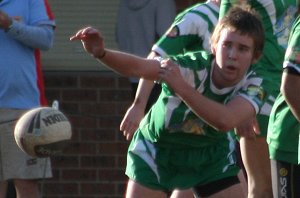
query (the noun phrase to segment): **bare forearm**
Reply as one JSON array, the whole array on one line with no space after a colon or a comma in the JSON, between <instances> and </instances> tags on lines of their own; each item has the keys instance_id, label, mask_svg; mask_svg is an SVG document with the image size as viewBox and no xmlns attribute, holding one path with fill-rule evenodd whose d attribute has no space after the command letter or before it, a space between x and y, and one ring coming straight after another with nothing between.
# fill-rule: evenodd
<instances>
[{"instance_id":1,"label":"bare forearm","mask_svg":"<svg viewBox=\"0 0 300 198\"><path fill-rule=\"evenodd\" d=\"M243 123L248 119L255 115L255 111L251 104L247 101L241 97L237 97L231 102L225 105L214 101L207 98L194 89L190 86L183 86L179 89L175 91L182 99L194 112L196 114L210 125L215 128L221 131L227 131L232 129L238 126Z\"/></svg>"},{"instance_id":2,"label":"bare forearm","mask_svg":"<svg viewBox=\"0 0 300 198\"><path fill-rule=\"evenodd\" d=\"M139 105L141 108L145 110L147 103L148 100L152 90L154 86L154 82L150 80L148 80L141 78L139 81L139 83L135 97L133 104L135 105ZM157 52L151 51L148 56L147 59L153 59L158 56L160 56L156 53Z\"/></svg>"},{"instance_id":3,"label":"bare forearm","mask_svg":"<svg viewBox=\"0 0 300 198\"><path fill-rule=\"evenodd\" d=\"M300 123L300 94L298 94L298 93L300 86L300 75L293 74L289 74L285 72L283 74L282 80L281 91L283 94L293 114Z\"/></svg>"},{"instance_id":4,"label":"bare forearm","mask_svg":"<svg viewBox=\"0 0 300 198\"><path fill-rule=\"evenodd\" d=\"M140 79L137 91L135 97L134 102L132 102L136 105L139 105L141 108L145 110L147 103L148 100L152 90L154 86L154 82L150 80L142 79Z\"/></svg>"},{"instance_id":5,"label":"bare forearm","mask_svg":"<svg viewBox=\"0 0 300 198\"><path fill-rule=\"evenodd\" d=\"M81 29L75 34L70 37L70 41L78 41L80 40L86 52L97 59L99 61L103 63L108 67L117 72L128 77L137 77L144 78L150 80L158 80L158 75L160 64L157 60L150 60L143 58L130 54L119 51L107 49L104 46L104 40L100 32L96 29L92 27L87 27L82 29Z\"/></svg>"},{"instance_id":6,"label":"bare forearm","mask_svg":"<svg viewBox=\"0 0 300 198\"><path fill-rule=\"evenodd\" d=\"M158 61L154 60L150 60L133 55L117 51L107 49L105 50L105 54L104 56L100 58L96 55L95 56L97 59L113 70L123 75L130 77L135 77L144 78L150 80L157 80L158 78L158 73L160 65Z\"/></svg>"}]
</instances>

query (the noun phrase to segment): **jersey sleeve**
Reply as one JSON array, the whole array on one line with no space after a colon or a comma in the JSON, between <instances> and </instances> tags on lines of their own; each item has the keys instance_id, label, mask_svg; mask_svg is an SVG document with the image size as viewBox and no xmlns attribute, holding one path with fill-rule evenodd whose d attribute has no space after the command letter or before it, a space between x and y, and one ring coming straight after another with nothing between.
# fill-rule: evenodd
<instances>
[{"instance_id":1,"label":"jersey sleeve","mask_svg":"<svg viewBox=\"0 0 300 198\"><path fill-rule=\"evenodd\" d=\"M166 57L171 55L184 54L188 52L194 52L202 50L210 51L210 41L211 33L214 27L218 20L218 8L214 7L208 3L202 3L195 6L186 10L179 14L177 16L170 28L159 40L153 47L152 50L158 53L162 56Z\"/></svg>"},{"instance_id":2,"label":"jersey sleeve","mask_svg":"<svg viewBox=\"0 0 300 198\"><path fill-rule=\"evenodd\" d=\"M241 90L240 88L236 96L241 96L247 100L252 104L255 109L255 110L257 114L260 110L263 104L263 102L265 99L266 92L261 85L262 85L263 81L263 79L253 72L249 72L246 79L245 79L243 84L242 85Z\"/></svg>"},{"instance_id":3,"label":"jersey sleeve","mask_svg":"<svg viewBox=\"0 0 300 198\"><path fill-rule=\"evenodd\" d=\"M300 74L300 17L298 17L293 26L292 32L291 32L289 40L288 47L285 54L285 57L283 65L284 68L290 67L292 68Z\"/></svg>"},{"instance_id":4,"label":"jersey sleeve","mask_svg":"<svg viewBox=\"0 0 300 198\"><path fill-rule=\"evenodd\" d=\"M50 25L54 27L55 25L54 16L47 1L48 0L31 0L30 3L31 3L30 12L30 23L32 23L28 25Z\"/></svg>"}]
</instances>

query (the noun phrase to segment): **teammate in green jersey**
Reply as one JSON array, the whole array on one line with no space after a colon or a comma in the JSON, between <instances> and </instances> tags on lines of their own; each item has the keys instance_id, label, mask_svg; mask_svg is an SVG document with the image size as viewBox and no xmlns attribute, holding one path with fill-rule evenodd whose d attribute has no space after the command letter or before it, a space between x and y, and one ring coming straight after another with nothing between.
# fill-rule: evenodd
<instances>
[{"instance_id":1,"label":"teammate in green jersey","mask_svg":"<svg viewBox=\"0 0 300 198\"><path fill-rule=\"evenodd\" d=\"M216 195L222 190L236 189L235 197L242 193L236 176L239 169L236 165L234 146L235 142L229 130L245 122L260 111L263 100L264 92L261 88L262 80L248 68L258 60L263 49L264 41L264 31L259 17L252 12L239 8L234 8L218 23L212 36L212 55L204 52L193 53L182 56L176 56L164 60L156 59L150 60L105 48L103 39L99 31L91 27L80 29L70 40L81 40L84 48L90 54L113 70L127 76L134 76L162 82L162 92L158 100L144 118L132 140L128 151L126 173L130 177L127 188L126 197L166 197L168 192L176 188L185 189L196 186L195 196L206 196Z\"/></svg>"},{"instance_id":2,"label":"teammate in green jersey","mask_svg":"<svg viewBox=\"0 0 300 198\"><path fill-rule=\"evenodd\" d=\"M270 112L275 99L279 92L281 73L284 54L287 43L289 33L297 11L297 0L222 0L220 8L220 19L228 9L234 5L246 3L248 5L259 13L261 17L265 31L266 39L263 55L254 69L259 76L263 77L264 81L262 85L266 91L267 90L263 107L255 119L250 119L249 122L236 128L236 133L241 135L245 131L259 130L260 134L254 138L248 138L241 136L240 141L240 146L243 163L247 174L248 182L248 198L272 198L271 171L270 162L267 142L266 144L267 129ZM252 127L252 122L254 123L254 127Z\"/></svg>"},{"instance_id":3,"label":"teammate in green jersey","mask_svg":"<svg viewBox=\"0 0 300 198\"><path fill-rule=\"evenodd\" d=\"M218 17L220 0L210 0L206 2L197 4L185 10L176 17L174 22L164 36L160 38L158 42L153 46L152 51L147 58L152 58L158 56L167 57L171 55L176 55L183 54L187 52L198 51L203 50L210 51L210 44L209 44L212 31L218 20ZM147 101L154 84L153 81L149 81L142 78L139 83L139 87L136 94L134 102L128 110L123 119L120 128L127 140L130 140L133 134L136 130L142 118L144 117Z\"/></svg>"},{"instance_id":4,"label":"teammate in green jersey","mask_svg":"<svg viewBox=\"0 0 300 198\"><path fill-rule=\"evenodd\" d=\"M210 52L210 37L219 17L219 12L220 0L208 0L204 3L198 3L188 8L177 15L173 23L169 29L152 48L152 51L149 55L149 59L158 56L165 57L182 54L189 52L204 50ZM121 123L120 128L127 140L130 140L137 128L142 118L144 117L148 98L154 83L151 81L144 79L140 79L138 91L132 104L128 109ZM242 184L245 194L247 194L247 185L242 170L239 175L239 178ZM177 195L174 197L192 197L192 193L180 191L180 194L176 191L171 195Z\"/></svg>"},{"instance_id":5,"label":"teammate in green jersey","mask_svg":"<svg viewBox=\"0 0 300 198\"><path fill-rule=\"evenodd\" d=\"M283 66L284 70L282 75L281 92L277 98L272 109L270 117L267 140L269 145L269 149L271 162L273 193L274 197L288 197L286 198L300 197L300 190L299 186L300 182L300 161L299 154L300 140L299 142L300 134L300 95L298 91L300 90L300 17L298 17L295 22L292 30L290 36Z\"/></svg>"},{"instance_id":6,"label":"teammate in green jersey","mask_svg":"<svg viewBox=\"0 0 300 198\"><path fill-rule=\"evenodd\" d=\"M198 3L186 9L177 15L173 23L169 29L152 48L152 51L147 58L152 58L156 56L167 57L169 56L183 54L188 52L204 50L210 51L210 38L213 30L218 20L220 0L209 0L204 3ZM139 124L146 112L147 102L155 82L144 79L140 79L138 89L134 100L132 104L128 109L120 125L120 129L123 133L127 140L131 140L131 139ZM171 197L182 197L184 198L193 197L192 193L187 191L179 191L175 190Z\"/></svg>"},{"instance_id":7,"label":"teammate in green jersey","mask_svg":"<svg viewBox=\"0 0 300 198\"><path fill-rule=\"evenodd\" d=\"M210 38L213 30L218 20L220 0L209 0L204 3L198 3L186 9L177 15L173 23L169 29L152 48L152 52L150 53L149 58L156 56L168 57L174 55L183 54L188 52L204 50L210 51ZM140 79L139 88L136 94L136 96L132 104L127 111L119 127L129 141L136 130L141 120L144 116L148 105L147 100L149 98L150 91L154 85L153 81L149 81L144 79ZM187 191L179 191L175 190L172 194L172 198L177 197L185 197L183 198L193 197L192 193ZM243 184L243 188L246 194L247 185L242 171L239 177Z\"/></svg>"}]
</instances>

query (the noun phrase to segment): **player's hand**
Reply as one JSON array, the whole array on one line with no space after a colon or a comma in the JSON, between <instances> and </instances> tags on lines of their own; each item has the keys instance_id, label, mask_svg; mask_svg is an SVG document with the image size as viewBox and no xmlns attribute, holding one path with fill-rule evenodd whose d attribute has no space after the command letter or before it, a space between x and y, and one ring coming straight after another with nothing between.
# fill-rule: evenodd
<instances>
[{"instance_id":1,"label":"player's hand","mask_svg":"<svg viewBox=\"0 0 300 198\"><path fill-rule=\"evenodd\" d=\"M0 11L0 29L4 29L5 30L9 28L12 23L12 19L4 12L1 10Z\"/></svg>"},{"instance_id":2,"label":"player's hand","mask_svg":"<svg viewBox=\"0 0 300 198\"><path fill-rule=\"evenodd\" d=\"M242 125L236 128L235 131L238 136L248 138L253 138L257 137L255 136L260 134L260 129L257 121L255 117L254 119L250 120Z\"/></svg>"},{"instance_id":3,"label":"player's hand","mask_svg":"<svg viewBox=\"0 0 300 198\"><path fill-rule=\"evenodd\" d=\"M102 57L102 56L105 52L104 44L104 40L100 32L96 29L92 27L87 27L80 30L74 35L70 37L71 42L72 41L79 40L81 41L84 48L87 52L96 58L98 57Z\"/></svg>"},{"instance_id":4,"label":"player's hand","mask_svg":"<svg viewBox=\"0 0 300 198\"><path fill-rule=\"evenodd\" d=\"M134 133L137 129L139 125L140 122L144 116L144 109L139 106L140 105L132 104L128 109L120 125L120 130L123 131L123 134L126 138L126 140L131 140Z\"/></svg>"},{"instance_id":5,"label":"player's hand","mask_svg":"<svg viewBox=\"0 0 300 198\"><path fill-rule=\"evenodd\" d=\"M166 84L176 92L177 88L179 88L185 81L182 76L178 65L173 61L169 59L165 60L164 59L161 63L161 67L159 73L160 80L164 81Z\"/></svg>"}]
</instances>

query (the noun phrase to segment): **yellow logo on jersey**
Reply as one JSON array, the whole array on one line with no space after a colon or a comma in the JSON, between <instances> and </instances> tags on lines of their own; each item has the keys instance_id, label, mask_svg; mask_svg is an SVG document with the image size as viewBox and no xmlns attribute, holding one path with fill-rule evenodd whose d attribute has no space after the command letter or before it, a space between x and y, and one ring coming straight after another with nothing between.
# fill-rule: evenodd
<instances>
[{"instance_id":1,"label":"yellow logo on jersey","mask_svg":"<svg viewBox=\"0 0 300 198\"><path fill-rule=\"evenodd\" d=\"M189 120L185 120L182 124L174 124L174 125L169 127L170 132L175 132L184 131L182 132L187 133L199 135L204 135L205 133L205 131L203 129L204 124L202 120L198 119L187 119Z\"/></svg>"},{"instance_id":2,"label":"yellow logo on jersey","mask_svg":"<svg viewBox=\"0 0 300 198\"><path fill-rule=\"evenodd\" d=\"M261 100L263 100L265 96L265 92L263 88L258 86L253 85L249 85L251 86L248 86L247 90L247 94L250 96L254 96L258 97Z\"/></svg>"}]
</instances>

